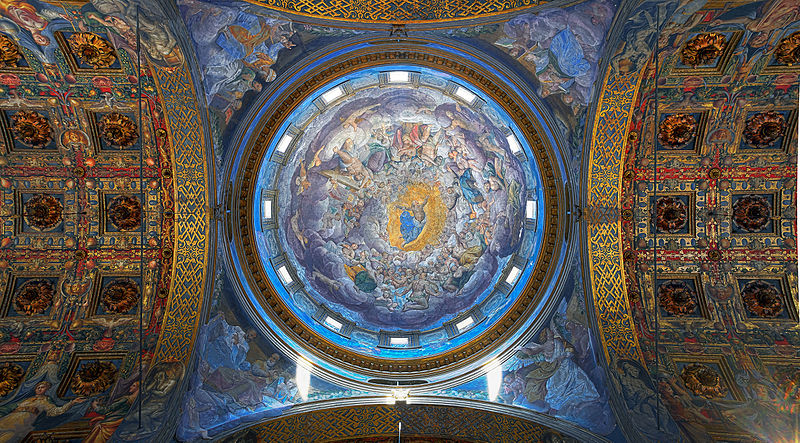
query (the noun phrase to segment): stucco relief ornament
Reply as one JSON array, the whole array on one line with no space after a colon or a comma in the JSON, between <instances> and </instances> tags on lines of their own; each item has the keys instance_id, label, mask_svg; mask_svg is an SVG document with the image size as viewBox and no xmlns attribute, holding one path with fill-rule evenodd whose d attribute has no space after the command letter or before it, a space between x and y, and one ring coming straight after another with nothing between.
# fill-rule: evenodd
<instances>
[{"instance_id":1,"label":"stucco relief ornament","mask_svg":"<svg viewBox=\"0 0 800 443\"><path fill-rule=\"evenodd\" d=\"M687 222L687 209L685 204L681 199L670 197L660 197L656 203L656 225L659 231L673 233L677 232L685 226Z\"/></svg>"},{"instance_id":2,"label":"stucco relief ornament","mask_svg":"<svg viewBox=\"0 0 800 443\"><path fill-rule=\"evenodd\" d=\"M686 283L678 280L672 280L660 284L658 289L659 303L662 308L669 313L675 316L681 317L691 314L695 311L697 305L694 292Z\"/></svg>"},{"instance_id":3,"label":"stucco relief ornament","mask_svg":"<svg viewBox=\"0 0 800 443\"><path fill-rule=\"evenodd\" d=\"M22 55L17 44L10 38L4 34L0 34L0 67L2 68L17 67Z\"/></svg>"},{"instance_id":4,"label":"stucco relief ornament","mask_svg":"<svg viewBox=\"0 0 800 443\"><path fill-rule=\"evenodd\" d=\"M12 132L15 139L28 146L36 148L41 148L47 145L52 139L52 132L51 127L47 119L39 113L34 111L20 111L11 116L12 122Z\"/></svg>"},{"instance_id":5,"label":"stucco relief ornament","mask_svg":"<svg viewBox=\"0 0 800 443\"><path fill-rule=\"evenodd\" d=\"M768 111L755 114L751 118L747 120L743 135L747 143L752 146L758 148L765 148L770 146L785 133L786 127L784 116L774 111Z\"/></svg>"},{"instance_id":6,"label":"stucco relief ornament","mask_svg":"<svg viewBox=\"0 0 800 443\"><path fill-rule=\"evenodd\" d=\"M123 114L113 112L103 116L99 124L101 136L106 142L115 147L126 148L133 146L138 139L138 129L136 123L130 118Z\"/></svg>"},{"instance_id":7,"label":"stucco relief ornament","mask_svg":"<svg viewBox=\"0 0 800 443\"><path fill-rule=\"evenodd\" d=\"M71 35L68 40L72 50L83 63L90 65L95 68L107 68L114 64L117 58L115 51L109 42L101 36L91 32L79 32Z\"/></svg>"},{"instance_id":8,"label":"stucco relief ornament","mask_svg":"<svg viewBox=\"0 0 800 443\"><path fill-rule=\"evenodd\" d=\"M39 231L45 232L54 229L63 219L63 207L60 201L51 195L43 194L36 194L27 201L24 205L24 218L27 224Z\"/></svg>"},{"instance_id":9,"label":"stucco relief ornament","mask_svg":"<svg viewBox=\"0 0 800 443\"><path fill-rule=\"evenodd\" d=\"M47 280L36 279L38 280L30 280L24 283L16 292L14 298L14 304L17 311L26 315L35 315L44 313L52 304L54 295L54 288L51 282Z\"/></svg>"},{"instance_id":10,"label":"stucco relief ornament","mask_svg":"<svg viewBox=\"0 0 800 443\"><path fill-rule=\"evenodd\" d=\"M737 200L733 205L733 221L739 228L749 232L757 232L763 229L770 220L772 213L769 203L765 197L760 195L746 195Z\"/></svg>"},{"instance_id":11,"label":"stucco relief ornament","mask_svg":"<svg viewBox=\"0 0 800 443\"><path fill-rule=\"evenodd\" d=\"M796 32L785 38L782 39L775 51L775 57L778 62L789 65L790 66L799 62L800 62L800 32Z\"/></svg>"},{"instance_id":12,"label":"stucco relief ornament","mask_svg":"<svg viewBox=\"0 0 800 443\"><path fill-rule=\"evenodd\" d=\"M704 364L695 363L685 366L681 373L681 377L686 387L695 395L711 399L726 397L728 390L722 383L720 374L710 367Z\"/></svg>"},{"instance_id":13,"label":"stucco relief ornament","mask_svg":"<svg viewBox=\"0 0 800 443\"><path fill-rule=\"evenodd\" d=\"M75 129L70 129L63 132L60 137L61 143L62 146L68 149L80 150L85 148L89 146L89 139L85 132L81 130Z\"/></svg>"},{"instance_id":14,"label":"stucco relief ornament","mask_svg":"<svg viewBox=\"0 0 800 443\"><path fill-rule=\"evenodd\" d=\"M664 147L671 149L678 149L687 144L695 135L698 125L696 120L693 116L685 114L674 114L667 117L660 123L658 135L659 140Z\"/></svg>"},{"instance_id":15,"label":"stucco relief ornament","mask_svg":"<svg viewBox=\"0 0 800 443\"><path fill-rule=\"evenodd\" d=\"M136 197L128 195L121 195L112 199L109 205L108 212L108 216L113 225L122 231L130 231L136 229L141 225L142 207L140 202Z\"/></svg>"},{"instance_id":16,"label":"stucco relief ornament","mask_svg":"<svg viewBox=\"0 0 800 443\"><path fill-rule=\"evenodd\" d=\"M763 280L754 280L745 284L742 290L742 299L747 309L756 316L772 318L778 316L783 310L780 294L775 286Z\"/></svg>"},{"instance_id":17,"label":"stucco relief ornament","mask_svg":"<svg viewBox=\"0 0 800 443\"><path fill-rule=\"evenodd\" d=\"M120 314L128 312L131 308L137 304L139 297L139 287L133 280L125 278L120 278L113 281L103 290L101 298L104 307L106 311Z\"/></svg>"},{"instance_id":18,"label":"stucco relief ornament","mask_svg":"<svg viewBox=\"0 0 800 443\"><path fill-rule=\"evenodd\" d=\"M86 364L78 370L72 378L71 383L71 388L78 396L92 396L104 392L114 384L118 370L111 362L105 362L95 361Z\"/></svg>"},{"instance_id":19,"label":"stucco relief ornament","mask_svg":"<svg viewBox=\"0 0 800 443\"><path fill-rule=\"evenodd\" d=\"M720 56L725 46L726 40L724 35L713 33L704 33L692 37L684 46L681 52L682 62L684 65L691 66L706 65L710 63L715 59Z\"/></svg>"},{"instance_id":20,"label":"stucco relief ornament","mask_svg":"<svg viewBox=\"0 0 800 443\"><path fill-rule=\"evenodd\" d=\"M24 375L24 371L22 367L11 362L0 364L0 397L3 397L14 391L20 384Z\"/></svg>"}]
</instances>

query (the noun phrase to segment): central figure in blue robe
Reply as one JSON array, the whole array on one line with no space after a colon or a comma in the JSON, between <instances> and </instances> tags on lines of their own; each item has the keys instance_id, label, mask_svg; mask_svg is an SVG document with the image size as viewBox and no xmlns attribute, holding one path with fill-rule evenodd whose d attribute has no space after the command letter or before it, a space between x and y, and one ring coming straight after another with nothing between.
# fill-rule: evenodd
<instances>
[{"instance_id":1,"label":"central figure in blue robe","mask_svg":"<svg viewBox=\"0 0 800 443\"><path fill-rule=\"evenodd\" d=\"M427 204L429 197L426 197L424 201L413 200L410 207L397 205L399 209L403 210L400 216L400 229L404 242L403 246L407 245L416 239L420 234L425 226L426 220L425 207Z\"/></svg>"}]
</instances>

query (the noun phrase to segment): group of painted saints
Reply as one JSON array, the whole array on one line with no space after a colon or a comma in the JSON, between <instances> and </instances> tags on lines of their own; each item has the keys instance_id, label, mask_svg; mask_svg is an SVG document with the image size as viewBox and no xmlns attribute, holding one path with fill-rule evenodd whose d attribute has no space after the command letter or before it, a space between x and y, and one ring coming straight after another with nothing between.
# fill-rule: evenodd
<instances>
[{"instance_id":1,"label":"group of painted saints","mask_svg":"<svg viewBox=\"0 0 800 443\"><path fill-rule=\"evenodd\" d=\"M421 122L405 122L393 125L371 123L367 141L356 142L353 135L332 146L320 146L309 163L301 162L294 184L299 195L310 188L309 174L316 173L327 178L327 211L322 215L323 238L339 244L345 272L359 290L374 296L376 304L392 311L424 310L429 307L430 299L444 292L459 293L467 284L474 273L475 266L491 242L497 211L491 210L495 200L504 199L502 207L512 207L518 211L521 186L517 180L504 178L506 164L512 157L489 132L478 138L465 117L457 111L445 113L451 124L444 128ZM342 120L342 129L361 129L360 125L378 111L378 105L371 105L357 110ZM320 270L314 270L313 275L334 291L342 284ZM291 220L295 236L305 245L308 240L299 228L298 211ZM367 234L379 237L378 247L358 241L350 242L348 238L364 238ZM413 186L424 188L428 194L404 198ZM399 239L392 241L389 226L393 223L399 226ZM338 159L338 166L333 168L327 158ZM440 206L441 216L430 218ZM431 223L438 218L442 220L436 227ZM474 153L480 149L479 159Z\"/></svg>"}]
</instances>

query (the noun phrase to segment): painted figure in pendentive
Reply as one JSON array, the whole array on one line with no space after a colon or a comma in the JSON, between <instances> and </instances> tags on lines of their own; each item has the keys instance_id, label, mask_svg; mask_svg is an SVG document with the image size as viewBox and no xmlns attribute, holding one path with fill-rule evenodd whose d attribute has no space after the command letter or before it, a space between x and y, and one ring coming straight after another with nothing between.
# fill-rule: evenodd
<instances>
[{"instance_id":1,"label":"painted figure in pendentive","mask_svg":"<svg viewBox=\"0 0 800 443\"><path fill-rule=\"evenodd\" d=\"M56 406L50 397L45 394L52 385L49 381L43 381L36 384L34 390L34 395L18 402L12 402L0 408L0 443L8 443L21 441L33 428L35 420L43 413L51 417L63 414L75 405L85 402L86 398L80 397L76 398L61 406Z\"/></svg>"},{"instance_id":2,"label":"painted figure in pendentive","mask_svg":"<svg viewBox=\"0 0 800 443\"><path fill-rule=\"evenodd\" d=\"M94 400L91 404L92 409L100 415L94 418L90 422L93 426L91 433L82 441L92 443L104 443L108 441L119 426L139 393L139 381L134 381L128 389L128 395L124 395L102 406L98 400Z\"/></svg>"}]
</instances>

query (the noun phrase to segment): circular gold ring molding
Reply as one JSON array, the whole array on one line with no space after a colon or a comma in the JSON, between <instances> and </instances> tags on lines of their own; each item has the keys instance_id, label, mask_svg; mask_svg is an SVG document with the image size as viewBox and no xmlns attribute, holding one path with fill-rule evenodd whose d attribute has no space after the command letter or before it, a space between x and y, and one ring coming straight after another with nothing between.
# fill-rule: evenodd
<instances>
[{"instance_id":1,"label":"circular gold ring molding","mask_svg":"<svg viewBox=\"0 0 800 443\"><path fill-rule=\"evenodd\" d=\"M424 53L405 49L389 49L376 45L371 52L361 51L333 59L319 68L314 76L307 76L283 89L283 93L271 101L275 105L265 113L266 118L252 124L259 125L245 148L234 184L232 202L234 222L230 225L236 247L242 253L237 258L245 272L241 277L248 282L271 321L303 347L305 352L347 369L372 375L388 372L400 376L413 374L417 376L436 375L463 367L490 354L508 341L520 328L545 295L543 290L556 272L554 263L559 261L558 237L562 236L566 216L558 209L563 206L559 172L552 147L540 137L541 123L528 117L534 113L521 104L521 100L512 98L515 94L502 80L471 61L454 59L453 54L428 47ZM319 336L302 322L276 293L264 270L255 243L254 216L251 203L257 195L256 182L258 171L268 148L283 120L308 96L335 79L356 70L376 66L386 66L399 63L442 70L476 86L493 99L512 117L526 139L538 163L543 183L545 207L543 240L534 269L517 300L496 323L471 341L459 347L433 356L409 360L396 360L371 357L344 349ZM245 303L251 303L246 296Z\"/></svg>"}]
</instances>

